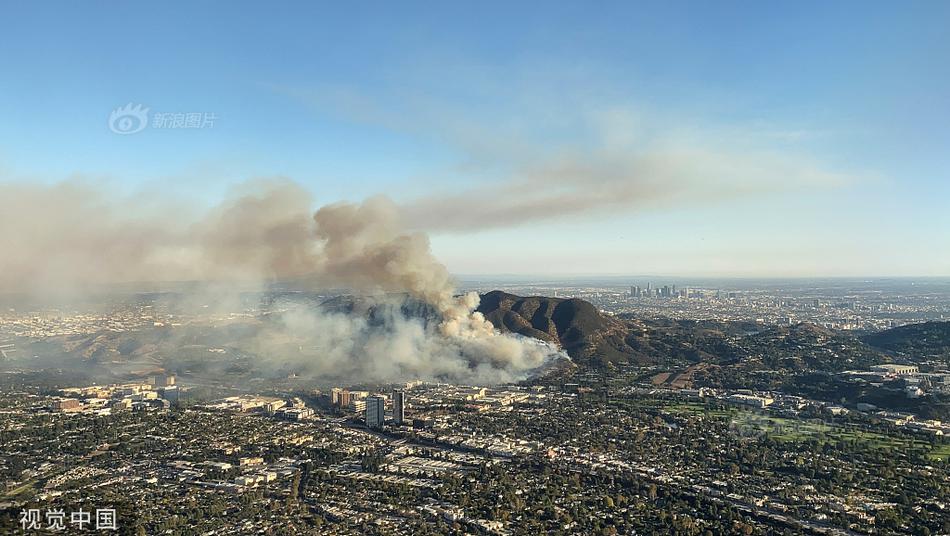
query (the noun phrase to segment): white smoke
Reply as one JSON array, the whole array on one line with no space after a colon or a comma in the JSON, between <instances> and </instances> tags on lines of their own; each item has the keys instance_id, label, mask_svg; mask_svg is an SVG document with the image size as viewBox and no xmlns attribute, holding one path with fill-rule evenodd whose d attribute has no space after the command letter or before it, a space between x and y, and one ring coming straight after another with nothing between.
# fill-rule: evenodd
<instances>
[{"instance_id":1,"label":"white smoke","mask_svg":"<svg viewBox=\"0 0 950 536\"><path fill-rule=\"evenodd\" d=\"M258 338L263 347L255 353L265 352L272 343L266 337L276 337L286 342L287 335L294 334L293 342L300 351L291 353L284 352L276 364L308 376L371 382L389 382L419 379L475 384L489 384L510 382L522 379L532 371L565 356L555 348L543 342L514 335L502 335L492 330L458 333L445 333L445 323L430 327L422 319L403 316L395 306L386 317L383 326L372 323L364 316L329 312L318 309L298 309L282 314L278 325L266 335ZM491 324L480 320L477 325Z\"/></svg>"},{"instance_id":2,"label":"white smoke","mask_svg":"<svg viewBox=\"0 0 950 536\"><path fill-rule=\"evenodd\" d=\"M298 335L310 368L319 373L345 371L349 377L382 380L414 377L486 383L517 379L560 354L557 348L520 337L500 334L478 311L478 294L457 295L450 273L432 254L426 234L405 231L398 207L386 197L373 197L361 203L335 203L312 212L312 199L304 189L287 180L248 183L218 206L204 212L172 199L117 198L94 186L69 182L48 186L0 183L0 197L6 202L0 220L0 290L39 293L54 291L75 294L119 283L170 281L200 281L215 284L217 296L230 285L258 285L292 278L310 282L315 288L344 287L370 295L400 292L435 308L441 321L434 328L419 319L392 316L383 330L355 317L318 311L295 311L285 317L283 329L259 340L258 355L269 356L279 340Z\"/></svg>"}]
</instances>

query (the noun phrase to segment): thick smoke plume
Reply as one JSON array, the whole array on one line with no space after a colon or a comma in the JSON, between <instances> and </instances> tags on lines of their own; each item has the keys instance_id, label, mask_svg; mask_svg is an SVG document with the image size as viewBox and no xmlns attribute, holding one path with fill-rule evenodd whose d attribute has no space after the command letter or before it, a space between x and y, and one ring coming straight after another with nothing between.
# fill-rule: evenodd
<instances>
[{"instance_id":1,"label":"thick smoke plume","mask_svg":"<svg viewBox=\"0 0 950 536\"><path fill-rule=\"evenodd\" d=\"M219 206L205 212L168 199L128 198L119 200L88 184L65 183L49 186L15 184L0 185L5 208L0 215L0 291L34 293L59 292L80 293L119 283L174 281L205 281L219 286L256 284L292 279L311 282L316 288L343 287L367 294L404 293L435 308L440 320L433 326L414 318L391 318L384 329L377 329L362 318L314 310L290 311L274 338L300 337L310 369L322 373L347 371L350 376L378 380L418 377L473 381L510 381L539 366L559 352L554 348L518 337L501 335L475 309L479 303L477 294L458 296L448 270L432 256L426 234L404 231L398 207L385 197L373 197L361 203L335 203L312 212L312 200L306 191L288 180L255 182L244 186ZM272 354L269 340L260 338L258 355Z\"/></svg>"},{"instance_id":2,"label":"thick smoke plume","mask_svg":"<svg viewBox=\"0 0 950 536\"><path fill-rule=\"evenodd\" d=\"M534 339L498 334L477 314L467 310L466 321L481 329L461 332L446 329L446 322L455 323L462 317L431 326L422 319L403 315L399 307L406 303L396 295L374 299L375 312L372 320L361 314L347 314L319 309L298 307L282 313L276 323L267 327L253 341L257 346L248 349L256 354L272 352L277 357L267 364L277 370L324 378L344 378L352 381L385 382L408 380L418 378L474 384L493 384L519 380L561 355L554 347Z\"/></svg>"}]
</instances>

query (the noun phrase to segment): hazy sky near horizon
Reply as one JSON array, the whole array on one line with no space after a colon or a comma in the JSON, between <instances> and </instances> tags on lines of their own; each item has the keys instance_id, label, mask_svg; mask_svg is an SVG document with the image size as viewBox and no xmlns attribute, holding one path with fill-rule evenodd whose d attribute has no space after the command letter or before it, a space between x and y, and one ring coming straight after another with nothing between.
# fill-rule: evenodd
<instances>
[{"instance_id":1,"label":"hazy sky near horizon","mask_svg":"<svg viewBox=\"0 0 950 536\"><path fill-rule=\"evenodd\" d=\"M288 177L308 188L319 204L385 194L400 203L411 226L430 232L435 253L453 272L468 274L644 274L750 276L950 275L950 2L739 2L390 4L202 2L123 3L33 2L5 5L0 23L0 183L79 180L105 184L119 195L141 192L165 193L211 204L237 183L260 177ZM129 103L147 106L151 120L141 132L121 136L110 129L110 112ZM202 128L153 124L156 114L190 114L211 120Z\"/></svg>"}]
</instances>

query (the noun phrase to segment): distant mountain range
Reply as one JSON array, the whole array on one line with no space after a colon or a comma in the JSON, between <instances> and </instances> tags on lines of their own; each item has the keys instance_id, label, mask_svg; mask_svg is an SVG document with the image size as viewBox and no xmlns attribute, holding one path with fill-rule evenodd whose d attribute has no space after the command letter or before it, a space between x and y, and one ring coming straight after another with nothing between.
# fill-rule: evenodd
<instances>
[{"instance_id":1,"label":"distant mountain range","mask_svg":"<svg viewBox=\"0 0 950 536\"><path fill-rule=\"evenodd\" d=\"M484 294L478 310L498 329L559 343L578 364L599 367L628 363L653 364L669 366L702 362L720 365L741 362L772 370L814 370L837 371L863 367L899 358L912 361L927 358L950 359L950 322L935 322L906 326L859 337L847 332L838 332L807 323L785 326L765 325L749 322L643 319L625 315L609 317L584 300L543 297L522 297L499 291Z\"/></svg>"},{"instance_id":2,"label":"distant mountain range","mask_svg":"<svg viewBox=\"0 0 950 536\"><path fill-rule=\"evenodd\" d=\"M936 360L950 367L950 321L915 324L861 336L804 323L788 326L764 325L751 322L700 320L644 319L628 315L607 315L585 300L535 296L525 297L494 290L483 295L478 309L498 330L552 342L564 349L578 366L604 370L628 363L671 369L701 363L711 366L710 371L724 370L793 372L804 371L836 372L891 361L914 362ZM98 366L115 373L144 372L169 368L178 371L251 371L257 349L253 343L277 318L272 315L215 325L166 326L119 333L106 330L92 334L17 341L15 359L33 359L37 366ZM339 297L321 303L324 310L364 317L383 330L395 317L420 318L426 323L439 322L438 312L430 306L412 299L378 301L371 298ZM268 341L286 355L298 354L300 341L293 337Z\"/></svg>"}]
</instances>

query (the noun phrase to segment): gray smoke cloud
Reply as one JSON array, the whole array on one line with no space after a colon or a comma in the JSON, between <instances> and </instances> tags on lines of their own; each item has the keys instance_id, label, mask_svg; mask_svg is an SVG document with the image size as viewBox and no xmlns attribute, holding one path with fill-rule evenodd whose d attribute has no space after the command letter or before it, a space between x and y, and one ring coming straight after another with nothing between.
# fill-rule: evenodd
<instances>
[{"instance_id":1,"label":"gray smoke cloud","mask_svg":"<svg viewBox=\"0 0 950 536\"><path fill-rule=\"evenodd\" d=\"M425 74L425 91L412 90L408 83L369 94L356 87L278 88L315 112L437 143L460 155L458 162L439 171L438 181L419 195L398 200L407 227L435 232L454 233L551 223L568 218L592 218L633 213L682 204L695 206L759 196L835 188L854 182L859 176L840 172L795 144L800 140L821 133L799 130L789 131L766 124L701 124L694 118L659 115L614 94L589 94L590 79L583 75L579 80L560 71L535 79L523 73L511 72L455 74L442 90L430 90L431 79L441 79L442 72ZM491 112L480 106L458 106L458 95L471 95L493 103Z\"/></svg>"},{"instance_id":2,"label":"gray smoke cloud","mask_svg":"<svg viewBox=\"0 0 950 536\"><path fill-rule=\"evenodd\" d=\"M243 186L224 202L203 214L197 207L175 199L142 195L126 196L112 194L92 183L69 181L50 185L0 183L0 197L5 205L0 214L0 290L31 293L82 292L97 286L131 282L182 281L265 281L311 272L316 262L309 193L288 181L260 181Z\"/></svg>"},{"instance_id":3,"label":"gray smoke cloud","mask_svg":"<svg viewBox=\"0 0 950 536\"><path fill-rule=\"evenodd\" d=\"M504 228L560 220L566 218L640 211L681 203L699 204L720 202L747 196L829 186L846 182L843 176L822 170L806 161L763 152L742 154L728 150L715 150L678 144L659 147L615 147L606 144L581 151L563 149L555 154L546 154L516 162L504 181L462 192L437 192L406 201L403 205L404 216L410 227L444 232L469 232L474 229Z\"/></svg>"},{"instance_id":4,"label":"gray smoke cloud","mask_svg":"<svg viewBox=\"0 0 950 536\"><path fill-rule=\"evenodd\" d=\"M306 190L286 179L246 183L219 205L205 211L169 198L114 196L90 184L71 182L50 185L0 184L0 195L6 207L0 214L0 290L9 292L81 294L103 286L137 282L203 281L212 284L216 290L195 300L225 300L230 288L262 287L265 283L291 279L308 282L316 288L343 287L367 294L404 293L435 308L440 320L433 325L416 318L392 315L381 329L361 317L312 309L293 309L255 339L257 355L275 355L292 340L300 350L291 361L316 374L333 374L376 381L421 378L488 383L518 379L553 358L564 356L554 347L520 337L501 334L475 310L479 297L474 293L458 296L448 270L432 255L426 234L405 231L400 209L386 197L373 197L361 203L336 203L312 210L313 200Z\"/></svg>"}]
</instances>

